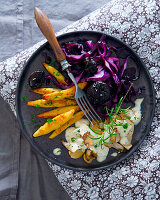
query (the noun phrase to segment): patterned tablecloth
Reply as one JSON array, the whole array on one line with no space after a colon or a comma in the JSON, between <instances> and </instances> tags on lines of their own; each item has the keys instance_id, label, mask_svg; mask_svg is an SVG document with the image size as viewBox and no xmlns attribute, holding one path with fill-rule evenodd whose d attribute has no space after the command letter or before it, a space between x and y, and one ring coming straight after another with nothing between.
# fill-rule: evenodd
<instances>
[{"instance_id":1,"label":"patterned tablecloth","mask_svg":"<svg viewBox=\"0 0 160 200\"><path fill-rule=\"evenodd\" d=\"M100 31L115 36L131 46L139 55L146 65L151 75L156 93L156 110L150 133L137 151L128 159L112 168L104 170L91 172L74 172L71 170L64 169L49 162L48 163L62 185L73 199L91 199L98 200L105 199L120 200L124 199L128 200L153 199L160 199L160 115L160 38L160 0L114 0L110 3L105 5L101 8L64 29L57 34L79 30L91 30ZM44 40L31 48L18 54L14 57L9 59L4 62L0 63L0 93L5 100L9 103L13 111L15 112L15 91L18 79L24 64L34 51L46 41Z\"/></svg>"}]
</instances>

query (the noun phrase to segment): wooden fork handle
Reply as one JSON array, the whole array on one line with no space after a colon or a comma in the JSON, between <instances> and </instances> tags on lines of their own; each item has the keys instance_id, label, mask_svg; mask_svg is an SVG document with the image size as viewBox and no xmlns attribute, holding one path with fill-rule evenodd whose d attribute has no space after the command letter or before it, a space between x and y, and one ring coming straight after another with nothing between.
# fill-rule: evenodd
<instances>
[{"instance_id":1,"label":"wooden fork handle","mask_svg":"<svg viewBox=\"0 0 160 200\"><path fill-rule=\"evenodd\" d=\"M35 8L35 17L37 24L39 27L41 31L48 41L52 48L56 57L58 62L60 62L66 59L66 57L59 44L56 37L51 23L49 19L43 11L38 8Z\"/></svg>"}]
</instances>

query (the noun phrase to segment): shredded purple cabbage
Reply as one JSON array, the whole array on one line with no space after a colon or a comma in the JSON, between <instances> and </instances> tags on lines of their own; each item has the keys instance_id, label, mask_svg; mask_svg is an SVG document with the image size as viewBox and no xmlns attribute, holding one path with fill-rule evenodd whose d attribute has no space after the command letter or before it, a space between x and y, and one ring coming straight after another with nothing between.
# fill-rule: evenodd
<instances>
[{"instance_id":1,"label":"shredded purple cabbage","mask_svg":"<svg viewBox=\"0 0 160 200\"><path fill-rule=\"evenodd\" d=\"M106 106L110 108L114 106L119 100L123 96L124 96L129 87L133 80L129 77L125 77L124 73L127 67L128 59L129 61L130 56L128 56L124 59L121 59L115 56L116 52L120 52L123 48L117 48L113 46L108 46L105 40L105 34L100 39L96 44L91 40L75 43L71 42L63 44L62 49L64 51L67 60L71 66L68 70L74 75L77 82L82 82L87 81L88 83L92 82L101 81L107 83L109 87L111 92L111 96L108 102L107 102L102 106ZM68 85L60 84L50 76L46 78L50 80L57 86L63 89L69 88L73 86L73 83L71 83L70 79L66 79ZM95 73L89 76L85 72L88 65L96 65L97 69ZM133 87L128 94L126 100L131 101L132 96L134 96L140 91L136 92ZM107 114L106 113L102 113L97 111L101 117ZM78 65L78 69L76 69L75 65Z\"/></svg>"}]
</instances>

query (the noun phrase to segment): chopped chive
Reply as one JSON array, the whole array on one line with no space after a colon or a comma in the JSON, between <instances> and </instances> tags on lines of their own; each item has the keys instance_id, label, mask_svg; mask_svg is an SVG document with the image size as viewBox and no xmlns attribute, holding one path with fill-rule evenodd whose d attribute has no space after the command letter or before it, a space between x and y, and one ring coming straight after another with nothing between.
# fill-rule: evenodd
<instances>
[{"instance_id":1,"label":"chopped chive","mask_svg":"<svg viewBox=\"0 0 160 200\"><path fill-rule=\"evenodd\" d=\"M24 100L22 101L27 101L27 99L25 95L24 95L22 99Z\"/></svg>"},{"instance_id":2,"label":"chopped chive","mask_svg":"<svg viewBox=\"0 0 160 200\"><path fill-rule=\"evenodd\" d=\"M51 106L52 106L52 101L48 102L48 105Z\"/></svg>"},{"instance_id":3,"label":"chopped chive","mask_svg":"<svg viewBox=\"0 0 160 200\"><path fill-rule=\"evenodd\" d=\"M58 72L57 71L56 76L61 76L61 74L62 73Z\"/></svg>"},{"instance_id":4,"label":"chopped chive","mask_svg":"<svg viewBox=\"0 0 160 200\"><path fill-rule=\"evenodd\" d=\"M32 121L33 123L34 121L34 117L33 115L31 119Z\"/></svg>"},{"instance_id":5,"label":"chopped chive","mask_svg":"<svg viewBox=\"0 0 160 200\"><path fill-rule=\"evenodd\" d=\"M53 99L53 100L59 97L57 96L56 95Z\"/></svg>"},{"instance_id":6,"label":"chopped chive","mask_svg":"<svg viewBox=\"0 0 160 200\"><path fill-rule=\"evenodd\" d=\"M26 83L25 85L26 89L29 85L29 83Z\"/></svg>"},{"instance_id":7,"label":"chopped chive","mask_svg":"<svg viewBox=\"0 0 160 200\"><path fill-rule=\"evenodd\" d=\"M41 106L38 104L36 104L35 107L38 108Z\"/></svg>"},{"instance_id":8,"label":"chopped chive","mask_svg":"<svg viewBox=\"0 0 160 200\"><path fill-rule=\"evenodd\" d=\"M128 128L128 123L124 123L126 124L123 124L123 128L126 129Z\"/></svg>"},{"instance_id":9,"label":"chopped chive","mask_svg":"<svg viewBox=\"0 0 160 200\"><path fill-rule=\"evenodd\" d=\"M75 140L74 136L73 138L72 136L71 141L74 142Z\"/></svg>"},{"instance_id":10,"label":"chopped chive","mask_svg":"<svg viewBox=\"0 0 160 200\"><path fill-rule=\"evenodd\" d=\"M54 119L49 119L51 118L47 119L48 124L54 121L52 120Z\"/></svg>"},{"instance_id":11,"label":"chopped chive","mask_svg":"<svg viewBox=\"0 0 160 200\"><path fill-rule=\"evenodd\" d=\"M41 126L38 124L36 124L35 127L37 127L37 128Z\"/></svg>"}]
</instances>

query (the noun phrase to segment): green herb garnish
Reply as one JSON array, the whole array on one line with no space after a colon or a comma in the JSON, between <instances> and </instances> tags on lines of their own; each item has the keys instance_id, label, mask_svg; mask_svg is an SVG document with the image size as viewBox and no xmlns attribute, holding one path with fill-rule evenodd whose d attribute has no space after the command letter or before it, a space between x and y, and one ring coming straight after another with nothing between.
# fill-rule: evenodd
<instances>
[{"instance_id":1,"label":"green herb garnish","mask_svg":"<svg viewBox=\"0 0 160 200\"><path fill-rule=\"evenodd\" d=\"M48 118L50 119L47 119L48 124L54 121L52 120L54 119Z\"/></svg>"},{"instance_id":2,"label":"green herb garnish","mask_svg":"<svg viewBox=\"0 0 160 200\"><path fill-rule=\"evenodd\" d=\"M48 64L51 65L55 66L55 62L53 61L52 61Z\"/></svg>"},{"instance_id":3,"label":"green herb garnish","mask_svg":"<svg viewBox=\"0 0 160 200\"><path fill-rule=\"evenodd\" d=\"M107 141L110 137L112 135L116 135L120 133L114 133L114 130L116 126L121 126L125 129L129 128L128 127L128 123L124 123L123 121L127 118L124 118L128 112L130 108L131 107L125 108L127 109L122 109L121 107L123 102L127 95L133 84L131 84L125 96L120 99L117 105L114 106L114 108L110 109L107 107L106 106L106 111L109 117L110 121L108 124L104 123L107 127L107 130L106 130L109 135L106 139L105 136L105 132L103 131L99 133L99 130L98 132L90 128L92 131L98 135L100 135L100 137L95 138L95 137L93 138L88 135L88 137L94 140L98 140L97 141L95 144L95 148L97 147L101 147L102 150L103 148L104 143L107 143ZM121 119L123 117L122 123L117 123L117 120Z\"/></svg>"},{"instance_id":4,"label":"green herb garnish","mask_svg":"<svg viewBox=\"0 0 160 200\"><path fill-rule=\"evenodd\" d=\"M29 85L29 83L26 83L25 85L26 89Z\"/></svg>"},{"instance_id":5,"label":"green herb garnish","mask_svg":"<svg viewBox=\"0 0 160 200\"><path fill-rule=\"evenodd\" d=\"M38 104L36 104L35 107L38 108L41 106Z\"/></svg>"},{"instance_id":6,"label":"green herb garnish","mask_svg":"<svg viewBox=\"0 0 160 200\"><path fill-rule=\"evenodd\" d=\"M34 116L31 117L32 122L34 122Z\"/></svg>"},{"instance_id":7,"label":"green herb garnish","mask_svg":"<svg viewBox=\"0 0 160 200\"><path fill-rule=\"evenodd\" d=\"M62 73L58 72L57 71L56 76L61 76L61 74Z\"/></svg>"},{"instance_id":8,"label":"green herb garnish","mask_svg":"<svg viewBox=\"0 0 160 200\"><path fill-rule=\"evenodd\" d=\"M128 123L124 123L126 124L123 124L123 128L126 129L128 128Z\"/></svg>"},{"instance_id":9,"label":"green herb garnish","mask_svg":"<svg viewBox=\"0 0 160 200\"><path fill-rule=\"evenodd\" d=\"M49 101L48 104L50 106L52 106L52 101Z\"/></svg>"},{"instance_id":10,"label":"green herb garnish","mask_svg":"<svg viewBox=\"0 0 160 200\"><path fill-rule=\"evenodd\" d=\"M38 124L35 125L36 129L37 128L41 126Z\"/></svg>"},{"instance_id":11,"label":"green herb garnish","mask_svg":"<svg viewBox=\"0 0 160 200\"><path fill-rule=\"evenodd\" d=\"M27 101L27 100L26 96L23 96L22 100L23 98L23 101Z\"/></svg>"},{"instance_id":12,"label":"green herb garnish","mask_svg":"<svg viewBox=\"0 0 160 200\"><path fill-rule=\"evenodd\" d=\"M71 141L74 142L75 140L74 136L73 138L72 136Z\"/></svg>"}]
</instances>

